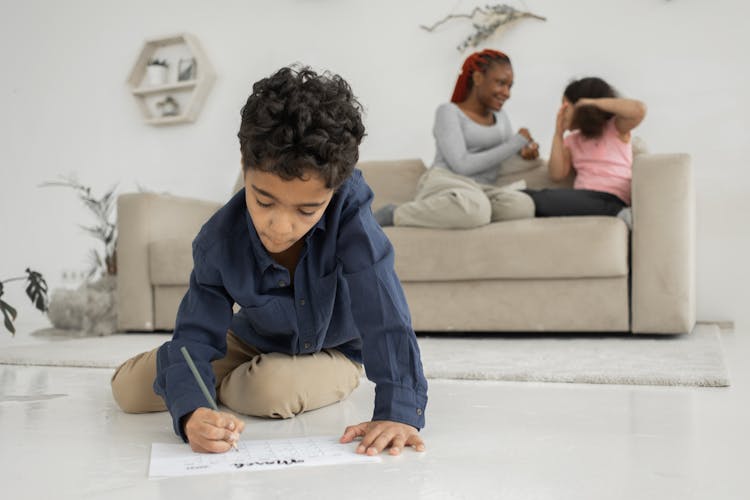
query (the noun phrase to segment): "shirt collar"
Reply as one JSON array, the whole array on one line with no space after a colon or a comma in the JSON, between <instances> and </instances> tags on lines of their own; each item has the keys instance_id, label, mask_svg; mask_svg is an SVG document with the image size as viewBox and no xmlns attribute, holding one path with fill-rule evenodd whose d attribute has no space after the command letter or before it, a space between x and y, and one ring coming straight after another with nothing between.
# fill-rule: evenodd
<instances>
[{"instance_id":1,"label":"shirt collar","mask_svg":"<svg viewBox=\"0 0 750 500\"><path fill-rule=\"evenodd\" d=\"M250 237L251 249L257 260L260 269L264 271L273 266L275 263L268 253L260 240L249 213L245 206L245 218L247 227Z\"/></svg>"},{"instance_id":2,"label":"shirt collar","mask_svg":"<svg viewBox=\"0 0 750 500\"><path fill-rule=\"evenodd\" d=\"M269 267L271 267L276 263L270 256L260 240L249 213L245 207L245 217L246 223L250 237L252 251L258 260L259 267L264 271ZM319 230L326 231L326 213L320 218L320 219L308 232L304 237L305 241L309 241L310 238L315 231Z\"/></svg>"},{"instance_id":3,"label":"shirt collar","mask_svg":"<svg viewBox=\"0 0 750 500\"><path fill-rule=\"evenodd\" d=\"M315 225L308 232L306 236L308 239L316 230L320 230L325 231L326 229L326 218L328 211L328 207L327 207L323 214L323 215Z\"/></svg>"}]
</instances>

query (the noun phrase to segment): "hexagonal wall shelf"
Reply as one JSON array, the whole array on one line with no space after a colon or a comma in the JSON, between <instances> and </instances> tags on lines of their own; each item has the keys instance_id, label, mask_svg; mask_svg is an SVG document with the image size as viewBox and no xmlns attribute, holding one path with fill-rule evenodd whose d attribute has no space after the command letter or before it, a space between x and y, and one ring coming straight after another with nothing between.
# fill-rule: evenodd
<instances>
[{"instance_id":1,"label":"hexagonal wall shelf","mask_svg":"<svg viewBox=\"0 0 750 500\"><path fill-rule=\"evenodd\" d=\"M147 123L153 125L167 125L195 121L215 79L215 72L198 41L192 34L183 33L176 35L146 40L127 81ZM161 64L148 64L157 59ZM154 75L150 74L150 70L156 70Z\"/></svg>"}]
</instances>

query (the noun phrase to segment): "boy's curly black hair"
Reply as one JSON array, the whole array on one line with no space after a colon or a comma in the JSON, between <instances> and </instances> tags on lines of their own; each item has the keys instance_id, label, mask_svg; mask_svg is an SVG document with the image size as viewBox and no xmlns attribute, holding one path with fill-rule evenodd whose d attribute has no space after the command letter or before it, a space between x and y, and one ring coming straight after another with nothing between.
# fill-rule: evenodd
<instances>
[{"instance_id":1,"label":"boy's curly black hair","mask_svg":"<svg viewBox=\"0 0 750 500\"><path fill-rule=\"evenodd\" d=\"M587 77L571 82L566 88L564 92L565 98L574 105L580 98L611 98L618 97L618 94L612 86L602 79L597 77ZM577 108L573 116L571 125L572 129L578 129L585 138L597 138L601 136L607 121L611 119L615 114L606 112L593 106L585 106Z\"/></svg>"},{"instance_id":2,"label":"boy's curly black hair","mask_svg":"<svg viewBox=\"0 0 750 500\"><path fill-rule=\"evenodd\" d=\"M341 77L327 72L319 74L307 67L290 66L282 68L272 75L253 84L253 90L241 112L242 119L238 134L242 156L243 171L254 169L275 174L286 180L305 177L311 173L318 175L324 180L326 187L336 189L350 176L358 159L358 147L366 131L361 119L362 107L353 94L349 84Z\"/></svg>"}]
</instances>

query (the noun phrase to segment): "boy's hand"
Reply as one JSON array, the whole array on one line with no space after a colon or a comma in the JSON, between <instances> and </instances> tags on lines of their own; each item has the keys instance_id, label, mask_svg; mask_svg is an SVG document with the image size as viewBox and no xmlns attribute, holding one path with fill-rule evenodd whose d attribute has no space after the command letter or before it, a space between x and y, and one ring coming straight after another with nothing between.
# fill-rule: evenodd
<instances>
[{"instance_id":1,"label":"boy's hand","mask_svg":"<svg viewBox=\"0 0 750 500\"><path fill-rule=\"evenodd\" d=\"M192 450L201 453L222 453L228 451L239 438L239 434L244 430L245 425L243 421L229 413L219 412L203 407L195 410L188 418L185 424L185 431Z\"/></svg>"},{"instance_id":2,"label":"boy's hand","mask_svg":"<svg viewBox=\"0 0 750 500\"><path fill-rule=\"evenodd\" d=\"M398 455L405 446L413 446L415 450L421 452L425 450L425 446L416 428L406 424L390 421L370 421L347 427L340 440L341 443L348 443L357 437L363 437L356 451L358 453L373 456L390 447L389 454Z\"/></svg>"}]
</instances>

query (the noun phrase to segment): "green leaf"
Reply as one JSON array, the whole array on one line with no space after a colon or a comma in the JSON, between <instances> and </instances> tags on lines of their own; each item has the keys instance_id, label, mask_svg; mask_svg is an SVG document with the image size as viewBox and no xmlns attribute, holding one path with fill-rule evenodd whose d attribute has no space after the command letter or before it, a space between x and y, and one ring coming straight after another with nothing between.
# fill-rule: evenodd
<instances>
[{"instance_id":1,"label":"green leaf","mask_svg":"<svg viewBox=\"0 0 750 500\"><path fill-rule=\"evenodd\" d=\"M0 311L1 309L4 317L4 324L7 330L11 332L14 336L16 331L12 321L15 320L17 316L17 312L14 308L4 301L0 300Z\"/></svg>"},{"instance_id":2,"label":"green leaf","mask_svg":"<svg viewBox=\"0 0 750 500\"><path fill-rule=\"evenodd\" d=\"M16 309L9 305L7 302L0 300L0 309L2 309L4 313L5 312L7 311L10 316L11 316L14 321L17 317L17 313Z\"/></svg>"},{"instance_id":3,"label":"green leaf","mask_svg":"<svg viewBox=\"0 0 750 500\"><path fill-rule=\"evenodd\" d=\"M48 294L47 296L48 287L46 282L41 274L28 268L26 270L28 283L26 290L26 294L37 309L42 312L46 312L48 308Z\"/></svg>"},{"instance_id":4,"label":"green leaf","mask_svg":"<svg viewBox=\"0 0 750 500\"><path fill-rule=\"evenodd\" d=\"M93 237L100 240L104 241L106 237L106 228L100 226L96 227L91 227L79 225L80 228L88 233Z\"/></svg>"}]
</instances>

